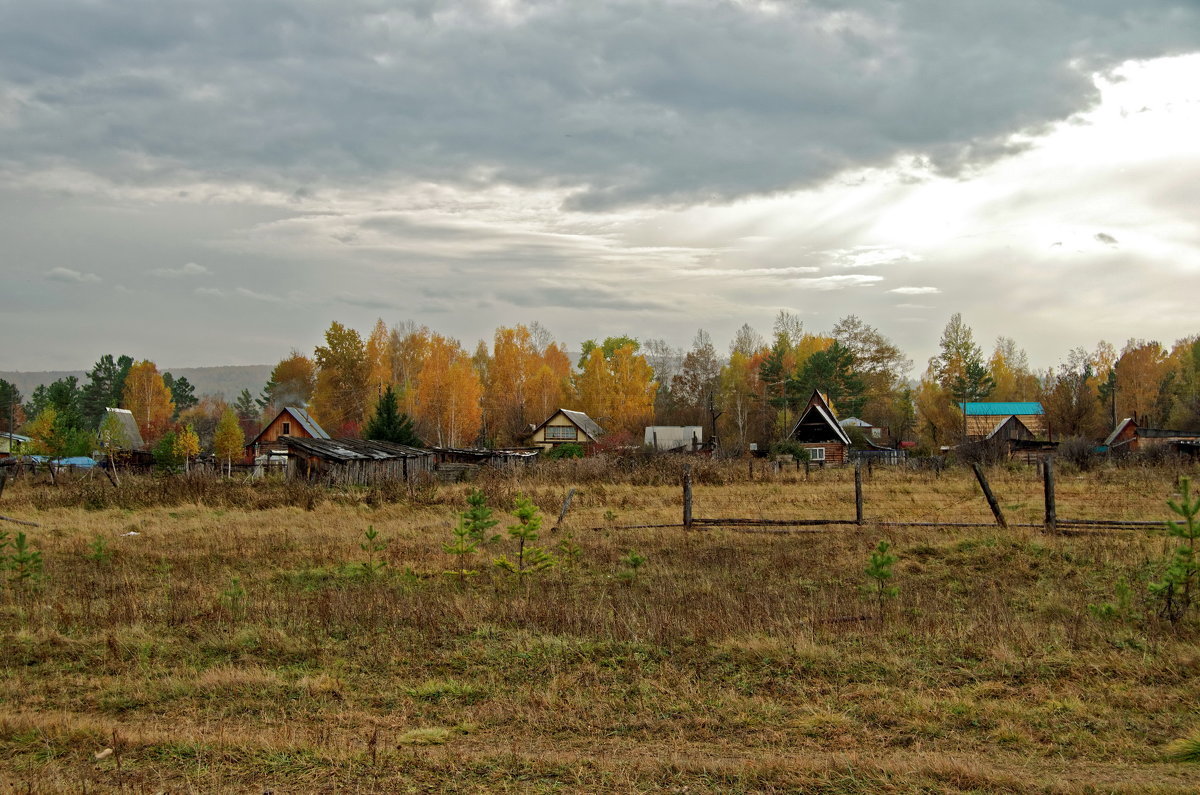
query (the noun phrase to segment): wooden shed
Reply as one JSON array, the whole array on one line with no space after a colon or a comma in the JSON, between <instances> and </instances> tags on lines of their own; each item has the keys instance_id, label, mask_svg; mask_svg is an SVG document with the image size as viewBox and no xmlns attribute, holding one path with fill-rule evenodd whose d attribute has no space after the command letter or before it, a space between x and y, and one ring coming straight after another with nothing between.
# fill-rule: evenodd
<instances>
[{"instance_id":1,"label":"wooden shed","mask_svg":"<svg viewBox=\"0 0 1200 795\"><path fill-rule=\"evenodd\" d=\"M819 391L815 389L799 419L789 434L788 439L799 442L808 452L811 461L841 466L847 461L851 441L843 428L839 425L827 401Z\"/></svg>"},{"instance_id":2,"label":"wooden shed","mask_svg":"<svg viewBox=\"0 0 1200 795\"><path fill-rule=\"evenodd\" d=\"M1057 443L1039 439L1024 423L1017 415L1009 415L1000 421L982 441L999 447L1010 460L1018 460L1032 465L1057 448Z\"/></svg>"},{"instance_id":3,"label":"wooden shed","mask_svg":"<svg viewBox=\"0 0 1200 795\"><path fill-rule=\"evenodd\" d=\"M1111 453L1131 453L1163 446L1167 446L1178 452L1195 455L1200 443L1200 431L1173 430L1143 427L1133 418L1126 418L1120 422L1102 444Z\"/></svg>"},{"instance_id":4,"label":"wooden shed","mask_svg":"<svg viewBox=\"0 0 1200 795\"><path fill-rule=\"evenodd\" d=\"M286 446L289 477L343 484L366 485L387 481L410 481L420 473L432 473L435 464L433 451L387 442L344 438L338 439L322 439L285 436L278 439Z\"/></svg>"}]
</instances>

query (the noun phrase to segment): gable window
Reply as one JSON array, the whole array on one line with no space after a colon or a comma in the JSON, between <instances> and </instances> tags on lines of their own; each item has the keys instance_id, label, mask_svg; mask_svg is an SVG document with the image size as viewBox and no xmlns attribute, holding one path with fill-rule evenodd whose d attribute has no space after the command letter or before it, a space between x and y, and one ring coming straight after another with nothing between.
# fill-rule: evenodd
<instances>
[{"instance_id":1,"label":"gable window","mask_svg":"<svg viewBox=\"0 0 1200 795\"><path fill-rule=\"evenodd\" d=\"M282 423L282 435L290 435L290 423L286 421Z\"/></svg>"},{"instance_id":2,"label":"gable window","mask_svg":"<svg viewBox=\"0 0 1200 795\"><path fill-rule=\"evenodd\" d=\"M811 461L824 461L826 450L822 447L814 447L810 448L807 448L809 455Z\"/></svg>"},{"instance_id":3,"label":"gable window","mask_svg":"<svg viewBox=\"0 0 1200 795\"><path fill-rule=\"evenodd\" d=\"M560 440L573 441L577 440L577 428L573 426L546 426L544 438L548 441L553 440Z\"/></svg>"}]
</instances>

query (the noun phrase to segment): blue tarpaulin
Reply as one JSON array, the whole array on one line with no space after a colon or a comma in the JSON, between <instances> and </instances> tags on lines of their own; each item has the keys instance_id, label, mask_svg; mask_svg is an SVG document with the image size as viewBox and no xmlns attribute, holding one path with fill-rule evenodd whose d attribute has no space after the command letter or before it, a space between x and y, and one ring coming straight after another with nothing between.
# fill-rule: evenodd
<instances>
[{"instance_id":1,"label":"blue tarpaulin","mask_svg":"<svg viewBox=\"0 0 1200 795\"><path fill-rule=\"evenodd\" d=\"M30 456L30 459L37 463L52 463L58 466L71 466L79 468L91 468L99 465L93 458L81 456L77 457L53 458L46 456L36 456Z\"/></svg>"}]
</instances>

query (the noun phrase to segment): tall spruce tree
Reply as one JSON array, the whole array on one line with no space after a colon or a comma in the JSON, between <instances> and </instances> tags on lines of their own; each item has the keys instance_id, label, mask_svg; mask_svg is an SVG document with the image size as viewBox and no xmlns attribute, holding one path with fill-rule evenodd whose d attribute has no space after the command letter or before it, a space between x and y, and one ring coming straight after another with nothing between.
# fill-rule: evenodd
<instances>
[{"instance_id":1,"label":"tall spruce tree","mask_svg":"<svg viewBox=\"0 0 1200 795\"><path fill-rule=\"evenodd\" d=\"M105 354L97 361L88 375L88 382L82 387L81 406L88 428L98 429L106 415L106 409L120 406L126 377L133 364L133 359L125 354L115 358L110 354Z\"/></svg>"},{"instance_id":2,"label":"tall spruce tree","mask_svg":"<svg viewBox=\"0 0 1200 795\"><path fill-rule=\"evenodd\" d=\"M414 431L412 418L398 410L398 400L391 385L388 385L376 404L375 411L369 420L363 432L364 439L384 441L418 447L423 444Z\"/></svg>"}]
</instances>

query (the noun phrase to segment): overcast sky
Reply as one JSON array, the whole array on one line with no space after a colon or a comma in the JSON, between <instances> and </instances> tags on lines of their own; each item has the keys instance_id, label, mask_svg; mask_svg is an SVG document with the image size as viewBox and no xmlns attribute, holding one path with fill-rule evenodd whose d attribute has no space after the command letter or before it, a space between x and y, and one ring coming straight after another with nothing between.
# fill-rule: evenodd
<instances>
[{"instance_id":1,"label":"overcast sky","mask_svg":"<svg viewBox=\"0 0 1200 795\"><path fill-rule=\"evenodd\" d=\"M574 351L584 338L623 334L687 344L703 326L722 349L743 322L766 334L780 308L798 314L814 332L853 312L892 337L923 367L951 313L961 312L987 353L996 335L1012 335L1038 368L1053 365L1072 347L1143 336L1169 343L1200 328L1200 3L1146 0L710 2L702 0L422 2L255 0L0 0L0 370L85 368L107 351L178 366L275 363L294 347L310 351L332 319L367 330L376 318L417 321L472 346L498 326L538 320Z\"/></svg>"}]
</instances>

